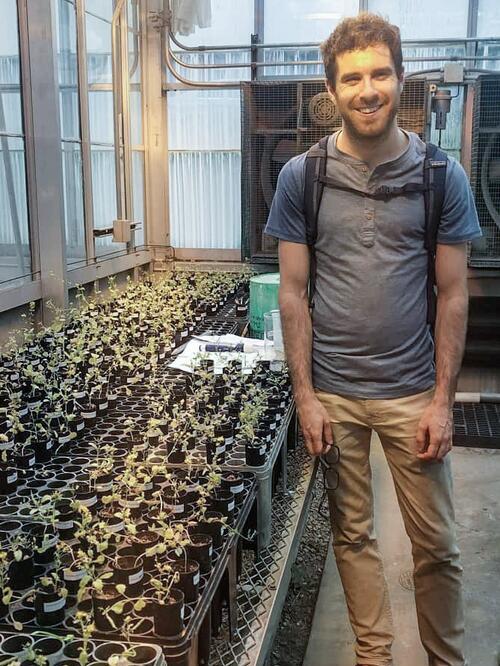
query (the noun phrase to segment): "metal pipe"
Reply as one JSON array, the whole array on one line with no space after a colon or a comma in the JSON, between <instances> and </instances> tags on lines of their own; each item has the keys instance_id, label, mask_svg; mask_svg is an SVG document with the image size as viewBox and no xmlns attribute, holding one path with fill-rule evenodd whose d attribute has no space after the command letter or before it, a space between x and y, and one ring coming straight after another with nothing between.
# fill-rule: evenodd
<instances>
[{"instance_id":1,"label":"metal pipe","mask_svg":"<svg viewBox=\"0 0 500 666\"><path fill-rule=\"evenodd\" d=\"M418 40L406 40L402 41L402 48L408 45L419 44L431 45L432 44L462 44L470 42L491 42L500 41L500 37L481 38L475 37L466 37L464 38L458 38L440 39L434 38ZM170 36L173 42L180 48L185 51L200 51L223 50L249 50L254 46L250 44L238 45L226 45L208 46L204 45L192 46L188 46L178 41L173 32L169 29ZM320 44L317 42L307 42L305 43L281 43L259 44L259 48L319 48ZM168 10L167 19L170 26L171 24L171 11L169 5Z\"/></svg>"},{"instance_id":2,"label":"metal pipe","mask_svg":"<svg viewBox=\"0 0 500 666\"><path fill-rule=\"evenodd\" d=\"M500 403L500 393L492 393L470 392L456 392L455 397L455 402L461 402L484 403Z\"/></svg>"},{"instance_id":3,"label":"metal pipe","mask_svg":"<svg viewBox=\"0 0 500 666\"><path fill-rule=\"evenodd\" d=\"M117 218L122 219L124 210L123 193L121 174L121 161L120 157L121 153L121 91L120 78L121 70L118 66L117 39L117 23L124 5L125 0L117 0L111 23L112 49L111 48L112 62L113 92L114 124L115 164L116 198L117 200Z\"/></svg>"},{"instance_id":4,"label":"metal pipe","mask_svg":"<svg viewBox=\"0 0 500 666\"><path fill-rule=\"evenodd\" d=\"M435 68L431 69L419 70L405 74L404 78L407 79L426 74L431 73L443 73L443 67L439 68ZM473 68L467 68L466 72L470 73L491 74L499 74L499 70L492 70Z\"/></svg>"},{"instance_id":5,"label":"metal pipe","mask_svg":"<svg viewBox=\"0 0 500 666\"><path fill-rule=\"evenodd\" d=\"M169 44L170 26L171 15L169 5L169 0L163 0L164 4L164 8L168 17L168 27L165 33L164 46L165 63L168 69L177 80L193 88L212 88L216 89L225 88L232 88L240 86L240 82L193 82L181 76L176 70L171 59L171 52Z\"/></svg>"},{"instance_id":6,"label":"metal pipe","mask_svg":"<svg viewBox=\"0 0 500 666\"><path fill-rule=\"evenodd\" d=\"M170 48L170 56L174 62L183 67L190 69L198 69L205 70L215 69L248 68L284 67L314 65L323 65L323 60L305 61L287 61L246 63L214 64L196 64L188 63L176 57L175 53ZM485 60L490 61L500 61L500 56L487 57L481 56L454 56L439 55L437 56L419 56L404 58L402 62L453 62Z\"/></svg>"},{"instance_id":7,"label":"metal pipe","mask_svg":"<svg viewBox=\"0 0 500 666\"><path fill-rule=\"evenodd\" d=\"M220 64L216 64L204 65L187 63L177 58L172 50L170 48L170 53L172 60L181 66L192 69L215 69L238 68L257 68L280 66L316 65L323 65L323 60L309 61L286 61L270 62L242 63Z\"/></svg>"}]
</instances>

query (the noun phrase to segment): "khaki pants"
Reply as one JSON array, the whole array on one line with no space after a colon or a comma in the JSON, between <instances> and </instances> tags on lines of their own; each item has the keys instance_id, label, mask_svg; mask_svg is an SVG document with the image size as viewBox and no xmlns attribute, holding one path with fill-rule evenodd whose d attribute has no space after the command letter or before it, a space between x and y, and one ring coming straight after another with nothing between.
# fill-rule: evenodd
<instances>
[{"instance_id":1,"label":"khaki pants","mask_svg":"<svg viewBox=\"0 0 500 666\"><path fill-rule=\"evenodd\" d=\"M357 663L373 666L392 665L391 646L393 639L392 617L386 581L374 531L373 508L369 454L372 429L379 435L393 479L406 530L412 544L416 604L420 636L431 666L464 666L463 646L464 628L459 551L456 544L450 461L449 455L441 462L422 462L415 455L417 425L421 414L432 398L433 390L398 399L380 400L353 399L318 391L317 396L327 410L331 420L335 444L340 448L340 460L334 467L340 476L337 490L328 492L335 555L356 640ZM334 487L336 475L330 470L329 486ZM331 450L325 459L332 463L336 458Z\"/></svg>"}]
</instances>

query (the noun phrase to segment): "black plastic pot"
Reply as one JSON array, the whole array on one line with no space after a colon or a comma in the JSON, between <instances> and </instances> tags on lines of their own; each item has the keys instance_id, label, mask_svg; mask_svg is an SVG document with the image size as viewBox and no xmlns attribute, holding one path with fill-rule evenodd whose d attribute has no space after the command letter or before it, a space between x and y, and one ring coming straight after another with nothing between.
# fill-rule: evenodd
<instances>
[{"instance_id":1,"label":"black plastic pot","mask_svg":"<svg viewBox=\"0 0 500 666\"><path fill-rule=\"evenodd\" d=\"M25 470L30 469L36 463L34 449L27 447L23 447L22 452L15 454L15 463L17 468Z\"/></svg>"},{"instance_id":2,"label":"black plastic pot","mask_svg":"<svg viewBox=\"0 0 500 666\"><path fill-rule=\"evenodd\" d=\"M20 561L12 560L9 566L9 586L15 591L25 590L31 587L34 582L34 565L33 556L31 551L23 550L23 556Z\"/></svg>"},{"instance_id":3,"label":"black plastic pot","mask_svg":"<svg viewBox=\"0 0 500 666\"><path fill-rule=\"evenodd\" d=\"M113 624L110 621L105 615L105 611L112 607L121 598L114 585L104 585L101 592L97 592L96 590L92 590L92 604L95 626L98 631L107 632L116 631L120 629L123 623L124 618L124 614L117 614L111 611L109 614Z\"/></svg>"},{"instance_id":4,"label":"black plastic pot","mask_svg":"<svg viewBox=\"0 0 500 666\"><path fill-rule=\"evenodd\" d=\"M176 584L176 587L182 591L184 595L185 603L194 603L198 599L199 593L200 571L199 563L195 560L186 560L182 559L173 563L172 568L179 573L179 580Z\"/></svg>"},{"instance_id":5,"label":"black plastic pot","mask_svg":"<svg viewBox=\"0 0 500 666\"><path fill-rule=\"evenodd\" d=\"M34 605L37 625L44 627L55 626L61 624L64 619L66 603L66 598L52 588L37 588L35 592Z\"/></svg>"},{"instance_id":6,"label":"black plastic pot","mask_svg":"<svg viewBox=\"0 0 500 666\"><path fill-rule=\"evenodd\" d=\"M162 604L157 601L152 601L153 609L154 633L158 636L176 636L182 633L184 627L183 623L184 613L184 595L181 590L174 588L170 590L170 598Z\"/></svg>"},{"instance_id":7,"label":"black plastic pot","mask_svg":"<svg viewBox=\"0 0 500 666\"><path fill-rule=\"evenodd\" d=\"M18 478L18 472L14 467L7 464L2 464L0 467L0 494L7 495L11 494L17 488Z\"/></svg>"},{"instance_id":8,"label":"black plastic pot","mask_svg":"<svg viewBox=\"0 0 500 666\"><path fill-rule=\"evenodd\" d=\"M52 455L53 446L53 442L51 438L47 437L39 437L33 444L35 456L36 463L41 463L49 461Z\"/></svg>"},{"instance_id":9,"label":"black plastic pot","mask_svg":"<svg viewBox=\"0 0 500 666\"><path fill-rule=\"evenodd\" d=\"M199 522L198 526L193 527L190 531L194 534L197 532L210 535L212 538L213 547L218 550L222 545L224 536L227 531L227 526L222 522L223 514L219 512L211 511L206 511L205 516L206 520Z\"/></svg>"},{"instance_id":10,"label":"black plastic pot","mask_svg":"<svg viewBox=\"0 0 500 666\"><path fill-rule=\"evenodd\" d=\"M58 656L62 654L63 648L63 642L61 639L54 637L48 637L46 638L41 638L35 641L33 648L37 655L39 654L46 658L48 663L59 663Z\"/></svg>"},{"instance_id":11,"label":"black plastic pot","mask_svg":"<svg viewBox=\"0 0 500 666\"><path fill-rule=\"evenodd\" d=\"M34 538L34 546L33 553L34 563L44 565L51 564L53 561L58 540L58 535L50 525L35 523L35 524L26 524L23 530L29 533Z\"/></svg>"},{"instance_id":12,"label":"black plastic pot","mask_svg":"<svg viewBox=\"0 0 500 666\"><path fill-rule=\"evenodd\" d=\"M191 535L191 543L186 546L186 551L188 558L197 561L200 566L200 574L209 574L212 568L212 562L213 544L211 535L197 533Z\"/></svg>"},{"instance_id":13,"label":"black plastic pot","mask_svg":"<svg viewBox=\"0 0 500 666\"><path fill-rule=\"evenodd\" d=\"M223 472L221 478L221 490L231 492L236 498L244 492L244 484L243 477L239 474L235 472L230 471L228 472Z\"/></svg>"},{"instance_id":14,"label":"black plastic pot","mask_svg":"<svg viewBox=\"0 0 500 666\"><path fill-rule=\"evenodd\" d=\"M115 562L112 564L113 574L113 581L117 584L121 584L125 585L126 594L131 597L140 596L143 590L144 582L144 571L142 558L133 556L126 556L124 557L117 557Z\"/></svg>"},{"instance_id":15,"label":"black plastic pot","mask_svg":"<svg viewBox=\"0 0 500 666\"><path fill-rule=\"evenodd\" d=\"M235 497L231 491L215 491L211 498L211 502L212 510L216 511L221 513L228 518L229 521L232 521L234 515L235 503Z\"/></svg>"},{"instance_id":16,"label":"black plastic pot","mask_svg":"<svg viewBox=\"0 0 500 666\"><path fill-rule=\"evenodd\" d=\"M258 442L248 443L248 441L245 445L245 459L247 465L256 467L264 465L266 461L267 448L265 442Z\"/></svg>"}]
</instances>

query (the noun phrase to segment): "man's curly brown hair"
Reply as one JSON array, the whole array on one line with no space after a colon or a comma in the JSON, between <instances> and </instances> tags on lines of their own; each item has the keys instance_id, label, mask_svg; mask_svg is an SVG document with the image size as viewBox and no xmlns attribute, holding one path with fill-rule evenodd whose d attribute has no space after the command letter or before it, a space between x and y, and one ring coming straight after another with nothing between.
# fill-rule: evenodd
<instances>
[{"instance_id":1,"label":"man's curly brown hair","mask_svg":"<svg viewBox=\"0 0 500 666\"><path fill-rule=\"evenodd\" d=\"M376 14L368 12L363 12L356 16L344 19L321 45L321 51L324 62L326 77L329 84L334 90L336 79L336 57L345 52L363 49L376 44L385 44L390 50L397 75L401 76L403 71L401 41L399 28Z\"/></svg>"}]
</instances>

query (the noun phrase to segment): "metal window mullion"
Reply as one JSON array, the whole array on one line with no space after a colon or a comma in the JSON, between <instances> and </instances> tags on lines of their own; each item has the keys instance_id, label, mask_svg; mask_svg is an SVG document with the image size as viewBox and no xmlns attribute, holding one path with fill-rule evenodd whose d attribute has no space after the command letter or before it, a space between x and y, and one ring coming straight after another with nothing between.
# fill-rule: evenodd
<instances>
[{"instance_id":1,"label":"metal window mullion","mask_svg":"<svg viewBox=\"0 0 500 666\"><path fill-rule=\"evenodd\" d=\"M84 220L85 240L87 260L94 260L96 255L95 250L95 243L93 233L94 224L92 182L91 145L89 114L88 81L84 0L76 0L77 48L80 123L82 158L82 168L84 203Z\"/></svg>"},{"instance_id":2,"label":"metal window mullion","mask_svg":"<svg viewBox=\"0 0 500 666\"><path fill-rule=\"evenodd\" d=\"M359 0L358 13L364 12L365 11L369 11L369 0Z\"/></svg>"},{"instance_id":3,"label":"metal window mullion","mask_svg":"<svg viewBox=\"0 0 500 666\"><path fill-rule=\"evenodd\" d=\"M120 13L122 12L124 4L124 0L117 0L115 5L114 14L112 25L112 72L113 94L114 126L115 168L116 197L117 209L117 219L124 219L126 206L124 198L124 190L122 182L122 172L121 149L123 141L123 112L122 89L121 81L123 80L120 45L122 40L120 39L121 29ZM119 18L115 22L115 16Z\"/></svg>"},{"instance_id":4,"label":"metal window mullion","mask_svg":"<svg viewBox=\"0 0 500 666\"><path fill-rule=\"evenodd\" d=\"M28 41L30 72L32 128L34 152L34 173L36 185L36 202L39 228L43 228L43 234L39 233L40 270L43 302L42 315L45 323L49 323L56 314L50 306L50 302L58 308L66 308L68 300L66 277L66 250L64 217L63 168L61 156L61 132L59 108L59 95L54 33L55 25L52 12L54 1L41 3L37 0L26 0Z\"/></svg>"},{"instance_id":5,"label":"metal window mullion","mask_svg":"<svg viewBox=\"0 0 500 666\"><path fill-rule=\"evenodd\" d=\"M18 14L21 85L21 95L23 116L25 160L28 213L28 223L30 244L31 266L32 273L40 272L40 253L39 232L35 169L34 168L34 139L32 109L30 68L29 55L29 46L27 20L27 11L26 0L18 0L17 4Z\"/></svg>"},{"instance_id":6,"label":"metal window mullion","mask_svg":"<svg viewBox=\"0 0 500 666\"><path fill-rule=\"evenodd\" d=\"M128 50L127 13L126 8L122 12L120 21L121 85L121 89L123 140L123 182L125 206L125 218L129 220L133 220L133 200L132 181L131 158L131 140L130 117L129 81ZM135 246L135 233L132 229L131 240L126 246L129 251Z\"/></svg>"},{"instance_id":7,"label":"metal window mullion","mask_svg":"<svg viewBox=\"0 0 500 666\"><path fill-rule=\"evenodd\" d=\"M142 151L144 155L143 162L143 218L142 222L143 226L143 242L146 247L148 244L148 230L146 192L147 192L146 183L149 176L149 167L145 148L146 140L149 130L149 123L147 109L147 96L145 93L145 86L146 78L145 64L147 49L147 12L146 3L139 3L139 32L140 54L141 89L142 135L142 144L139 148L132 146L133 150Z\"/></svg>"}]
</instances>

